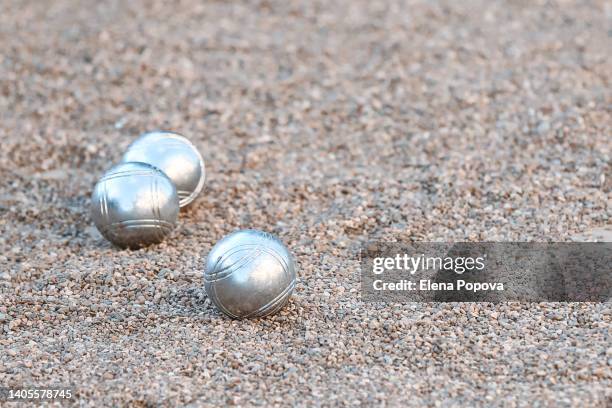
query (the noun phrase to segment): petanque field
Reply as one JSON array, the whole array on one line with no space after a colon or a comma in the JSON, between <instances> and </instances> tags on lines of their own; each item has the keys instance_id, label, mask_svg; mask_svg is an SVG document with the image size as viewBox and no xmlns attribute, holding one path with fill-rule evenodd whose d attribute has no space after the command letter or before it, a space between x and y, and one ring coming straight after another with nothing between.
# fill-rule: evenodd
<instances>
[{"instance_id":1,"label":"petanque field","mask_svg":"<svg viewBox=\"0 0 612 408\"><path fill-rule=\"evenodd\" d=\"M612 403L612 343L610 302L370 302L362 296L361 250L370 242L612 242L612 5L605 1L446 1L396 0L284 1L148 1L2 0L0 4L0 406L173 407L273 406L381 407L609 407ZM181 208L176 222L159 243L133 249L114 246L96 229L90 208L94 186L140 134L157 130L176 132L191 141L205 162L205 182L196 200ZM287 303L271 316L240 319L227 317L204 289L207 254L224 236L241 229L262 230L278 238L293 256L297 280ZM70 389L71 398L34 398L12 404L9 393L21 389Z\"/></svg>"}]
</instances>

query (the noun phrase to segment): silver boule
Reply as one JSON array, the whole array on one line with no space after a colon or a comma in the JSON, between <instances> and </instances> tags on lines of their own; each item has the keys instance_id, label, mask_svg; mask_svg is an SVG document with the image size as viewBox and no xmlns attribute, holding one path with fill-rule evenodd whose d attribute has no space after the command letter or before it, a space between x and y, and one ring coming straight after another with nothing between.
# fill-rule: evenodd
<instances>
[{"instance_id":1,"label":"silver boule","mask_svg":"<svg viewBox=\"0 0 612 408\"><path fill-rule=\"evenodd\" d=\"M278 312L287 302L296 284L296 267L292 256L288 249L278 238L268 233L256 230L242 230L230 234L214 245L207 258L204 276L205 289L212 302L226 315L238 319L260 317Z\"/></svg>"},{"instance_id":2,"label":"silver boule","mask_svg":"<svg viewBox=\"0 0 612 408\"><path fill-rule=\"evenodd\" d=\"M179 210L179 202L177 193L173 183L164 173L149 164L136 162L119 163L105 173L95 186L91 200L91 214L96 227L106 239L119 246L136 248L155 243L161 242L172 230L176 226Z\"/></svg>"},{"instance_id":3,"label":"silver boule","mask_svg":"<svg viewBox=\"0 0 612 408\"><path fill-rule=\"evenodd\" d=\"M203 158L197 149L187 138L175 133L163 131L156 131L143 134L130 144L122 159L123 162L142 162L150 164L163 171L175 184L179 198L180 207L186 206L196 198L203 188L205 179L205 166Z\"/></svg>"}]
</instances>

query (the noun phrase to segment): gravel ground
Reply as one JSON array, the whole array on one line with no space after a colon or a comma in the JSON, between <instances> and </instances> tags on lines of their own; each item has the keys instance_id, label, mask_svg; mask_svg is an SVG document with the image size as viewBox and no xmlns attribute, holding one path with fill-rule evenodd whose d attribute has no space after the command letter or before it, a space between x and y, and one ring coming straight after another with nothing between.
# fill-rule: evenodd
<instances>
[{"instance_id":1,"label":"gravel ground","mask_svg":"<svg viewBox=\"0 0 612 408\"><path fill-rule=\"evenodd\" d=\"M357 253L362 242L370 239L432 241L589 240L590 230L610 237L611 155L612 6L604 1L361 1L161 2L1 1L0 12L0 384L76 384L83 405L322 405L609 406L612 396L612 355L609 304L433 304L377 305L361 302ZM181 214L180 225L165 243L137 251L115 249L98 235L88 214L89 195L95 182L139 132L160 128L182 132L200 148L207 162L208 181L201 198ZM205 256L216 240L233 230L246 227L264 229L281 237L297 255L300 281L292 301L278 316L252 321L231 321L214 309L203 291L202 272Z\"/></svg>"}]
</instances>

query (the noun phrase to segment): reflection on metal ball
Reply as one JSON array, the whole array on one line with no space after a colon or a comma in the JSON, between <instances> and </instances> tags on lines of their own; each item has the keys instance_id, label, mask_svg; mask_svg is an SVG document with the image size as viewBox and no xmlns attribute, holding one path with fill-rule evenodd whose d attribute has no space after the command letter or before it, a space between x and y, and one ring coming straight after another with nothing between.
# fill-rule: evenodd
<instances>
[{"instance_id":1,"label":"reflection on metal ball","mask_svg":"<svg viewBox=\"0 0 612 408\"><path fill-rule=\"evenodd\" d=\"M176 190L170 179L158 169L146 163L132 162L117 164L106 172L96 185L91 198L91 215L96 226L104 237L118 246L135 248L162 241L176 225L179 211L179 203Z\"/></svg>"},{"instance_id":2,"label":"reflection on metal ball","mask_svg":"<svg viewBox=\"0 0 612 408\"><path fill-rule=\"evenodd\" d=\"M176 133L161 131L156 131L143 134L132 143L128 148L122 159L123 162L142 162L150 164L161 170L172 180L176 187L180 202L180 207L184 207L193 201L202 190L205 179L205 166L203 158L195 146L186 138Z\"/></svg>"},{"instance_id":3,"label":"reflection on metal ball","mask_svg":"<svg viewBox=\"0 0 612 408\"><path fill-rule=\"evenodd\" d=\"M224 313L233 318L254 318L276 313L286 304L296 284L296 267L292 256L287 248L279 239L268 233L255 230L241 230L224 237L211 250L207 258L204 276L205 289L212 302Z\"/></svg>"}]
</instances>

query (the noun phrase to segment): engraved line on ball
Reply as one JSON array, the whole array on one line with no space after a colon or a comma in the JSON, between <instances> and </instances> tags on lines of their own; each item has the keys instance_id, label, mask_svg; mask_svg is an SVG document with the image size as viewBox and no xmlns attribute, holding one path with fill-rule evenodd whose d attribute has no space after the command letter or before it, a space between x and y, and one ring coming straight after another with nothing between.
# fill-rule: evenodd
<instances>
[{"instance_id":1,"label":"engraved line on ball","mask_svg":"<svg viewBox=\"0 0 612 408\"><path fill-rule=\"evenodd\" d=\"M253 260L257 258L262 252L262 248L260 246L251 244L243 244L235 247L230 250L231 252L226 253L218 257L210 272L208 272L208 276L212 278L216 278L223 274L226 270L233 268L236 264L241 263L240 266ZM222 268L218 268L219 265L227 259L237 253L242 252L244 247L248 247L253 246L254 248L250 252L244 251L246 253L241 257L239 258L232 263L228 265L224 265Z\"/></svg>"},{"instance_id":2,"label":"engraved line on ball","mask_svg":"<svg viewBox=\"0 0 612 408\"><path fill-rule=\"evenodd\" d=\"M173 224L163 220L147 219L141 219L139 220L126 220L120 221L105 225L100 225L101 232L113 232L119 229L130 229L143 227L144 228L148 228L153 227L158 228L166 232L172 231Z\"/></svg>"},{"instance_id":3,"label":"engraved line on ball","mask_svg":"<svg viewBox=\"0 0 612 408\"><path fill-rule=\"evenodd\" d=\"M209 297L211 300L220 311L233 318L238 319L240 318L240 316L233 313L226 308L220 301L217 294L216 287L215 285L206 284L207 289L208 288L207 292L209 293Z\"/></svg>"},{"instance_id":4,"label":"engraved line on ball","mask_svg":"<svg viewBox=\"0 0 612 408\"><path fill-rule=\"evenodd\" d=\"M262 317L276 313L278 311L284 307L284 305L288 303L290 296L294 289L294 286L288 288L272 302L270 302L255 312L250 313L244 317L247 318Z\"/></svg>"},{"instance_id":5,"label":"engraved line on ball","mask_svg":"<svg viewBox=\"0 0 612 408\"><path fill-rule=\"evenodd\" d=\"M153 183L151 183L152 193L152 210L154 217L158 220L162 220L159 204L158 187L158 178L154 178ZM157 239L162 240L165 234L163 230L157 229Z\"/></svg>"},{"instance_id":6,"label":"engraved line on ball","mask_svg":"<svg viewBox=\"0 0 612 408\"><path fill-rule=\"evenodd\" d=\"M291 294L287 294L286 296L280 299L274 305L270 305L269 308L255 316L249 316L249 318L252 317L263 317L277 313L280 310L288 303Z\"/></svg>"},{"instance_id":7,"label":"engraved line on ball","mask_svg":"<svg viewBox=\"0 0 612 408\"><path fill-rule=\"evenodd\" d=\"M102 184L102 194L103 192L100 202L101 200L101 214L103 222L107 224L109 224L110 220L109 211L108 213L108 208L107 195L108 197L107 185L105 181L103 181Z\"/></svg>"},{"instance_id":8,"label":"engraved line on ball","mask_svg":"<svg viewBox=\"0 0 612 408\"><path fill-rule=\"evenodd\" d=\"M280 265L285 275L291 279L292 275L289 270L289 266L283 256L274 249L255 243L257 244L242 244L234 247L232 252L223 255L217 258L217 259L211 270L206 272L204 277L207 282L212 282L227 278L234 272L242 267L246 264L254 260L263 253L265 253L273 257ZM219 265L231 256L237 253L251 248L251 252L247 252L247 254L238 259L231 264L218 268ZM234 268L239 262L241 263L238 267Z\"/></svg>"},{"instance_id":9,"label":"engraved line on ball","mask_svg":"<svg viewBox=\"0 0 612 408\"><path fill-rule=\"evenodd\" d=\"M140 162L131 162L132 164L136 164L140 167L136 168L120 169L112 169L105 174L105 176L109 176L127 174L156 174L160 171L155 167L146 163Z\"/></svg>"},{"instance_id":10,"label":"engraved line on ball","mask_svg":"<svg viewBox=\"0 0 612 408\"><path fill-rule=\"evenodd\" d=\"M233 255L242 251L242 250L235 248L235 250L225 255L225 259L222 255L219 257L209 273L208 270L204 277L206 282L215 282L227 278L236 271L254 261L264 252L261 248L257 248L253 251L247 252L231 263L220 268L217 267Z\"/></svg>"},{"instance_id":11,"label":"engraved line on ball","mask_svg":"<svg viewBox=\"0 0 612 408\"><path fill-rule=\"evenodd\" d=\"M177 194L181 199L186 198L187 198L193 193L185 190L177 190Z\"/></svg>"},{"instance_id":12,"label":"engraved line on ball","mask_svg":"<svg viewBox=\"0 0 612 408\"><path fill-rule=\"evenodd\" d=\"M155 240L159 240L157 235L157 231L162 231L164 235L168 233L172 230L157 225L148 224L144 224L140 225L133 225L122 227L117 229L109 228L103 228L101 232L105 235L119 239L122 237L117 233L122 230L122 231L133 229L141 230L148 229L154 229L156 233L156 237L154 237Z\"/></svg>"},{"instance_id":13,"label":"engraved line on ball","mask_svg":"<svg viewBox=\"0 0 612 408\"><path fill-rule=\"evenodd\" d=\"M122 171L114 173L111 173L102 178L100 181L107 181L119 178L131 176L157 176L161 173L157 170L151 171L146 171L138 170L134 171L130 170L128 171Z\"/></svg>"},{"instance_id":14,"label":"engraved line on ball","mask_svg":"<svg viewBox=\"0 0 612 408\"><path fill-rule=\"evenodd\" d=\"M296 284L296 282L294 279L283 291L272 300L256 310L242 317L247 318L257 316L262 316L266 314L266 312L271 312L275 306L279 303L281 303L286 300L286 296L293 291Z\"/></svg>"},{"instance_id":15,"label":"engraved line on ball","mask_svg":"<svg viewBox=\"0 0 612 408\"><path fill-rule=\"evenodd\" d=\"M155 183L156 179L153 179L149 184L150 195L151 205L151 211L154 218L154 219L159 220L162 218L158 217L155 209L156 205L155 200ZM159 229L155 229L154 234L154 239L158 239L157 240L161 239L160 237L160 233Z\"/></svg>"},{"instance_id":16,"label":"engraved line on ball","mask_svg":"<svg viewBox=\"0 0 612 408\"><path fill-rule=\"evenodd\" d=\"M280 265L286 277L292 278L292 274L290 273L289 266L283 256L274 249L266 247L261 244L255 244L242 244L235 247L233 252L226 254L224 260L224 256L220 256L215 263L211 271L205 274L205 279L212 282L213 281L224 279L231 275L234 271L240 269L227 270L234 266L234 265L249 255L246 255L242 258L240 258L232 264L225 266L221 269L217 269L219 264L232 255L243 250L243 248L247 248L252 247L258 251L256 255L253 256L252 261L263 252L264 252L272 256ZM245 266L242 263L240 267Z\"/></svg>"}]
</instances>

